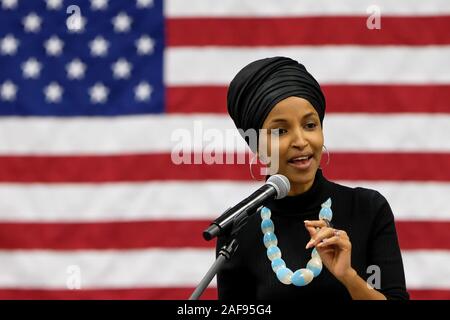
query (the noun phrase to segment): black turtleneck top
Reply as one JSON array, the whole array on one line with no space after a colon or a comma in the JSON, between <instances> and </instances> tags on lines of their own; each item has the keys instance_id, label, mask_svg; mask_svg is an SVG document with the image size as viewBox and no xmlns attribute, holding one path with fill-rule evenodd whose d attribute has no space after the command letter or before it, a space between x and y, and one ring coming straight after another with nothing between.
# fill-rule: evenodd
<instances>
[{"instance_id":1,"label":"black turtleneck top","mask_svg":"<svg viewBox=\"0 0 450 320\"><path fill-rule=\"evenodd\" d=\"M301 268L306 268L312 249L304 249L310 237L304 226L304 220L317 220L322 203L331 197L333 214L332 223L335 229L346 230L352 244L351 262L360 277L366 280L375 273L373 269L368 267L374 265L380 268L380 291L389 299L408 299L401 255L396 232L393 213L387 200L377 191L360 187L352 188L331 182L324 177L321 169L318 168L312 188L301 194L271 201L266 204L271 210L279 247L287 267L294 271ZM282 284L277 278L267 257L261 229L261 219L259 211L249 217L248 222L239 232L237 236L239 247L231 260L227 261L217 276L217 280L219 299L262 299L266 300L287 299L351 299L349 292L324 266L320 275L309 284L302 287ZM229 240L222 236L217 242L216 253Z\"/></svg>"}]
</instances>

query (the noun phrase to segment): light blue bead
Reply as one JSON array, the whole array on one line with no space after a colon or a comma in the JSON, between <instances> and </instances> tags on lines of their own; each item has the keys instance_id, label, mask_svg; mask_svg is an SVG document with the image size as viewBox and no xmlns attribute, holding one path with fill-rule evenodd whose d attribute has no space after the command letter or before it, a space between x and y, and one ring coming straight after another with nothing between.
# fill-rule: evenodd
<instances>
[{"instance_id":1,"label":"light blue bead","mask_svg":"<svg viewBox=\"0 0 450 320\"><path fill-rule=\"evenodd\" d=\"M275 234L271 232L267 232L266 234L265 232L263 239L265 247L268 248L271 246L277 246L278 243L277 238Z\"/></svg>"},{"instance_id":2,"label":"light blue bead","mask_svg":"<svg viewBox=\"0 0 450 320\"><path fill-rule=\"evenodd\" d=\"M313 248L311 255L311 258L320 257L319 253L317 252L316 248Z\"/></svg>"},{"instance_id":3,"label":"light blue bead","mask_svg":"<svg viewBox=\"0 0 450 320\"><path fill-rule=\"evenodd\" d=\"M311 271L303 268L298 270L292 275L291 280L293 285L294 284L296 286L304 286L310 283L314 277Z\"/></svg>"},{"instance_id":4,"label":"light blue bead","mask_svg":"<svg viewBox=\"0 0 450 320\"><path fill-rule=\"evenodd\" d=\"M329 198L323 203L322 203L321 207L324 207L331 208L332 202L331 198Z\"/></svg>"},{"instance_id":5,"label":"light blue bead","mask_svg":"<svg viewBox=\"0 0 450 320\"><path fill-rule=\"evenodd\" d=\"M321 260L317 258L310 259L307 265L307 269L311 270L314 275L314 277L317 277L320 273L322 269L322 264Z\"/></svg>"},{"instance_id":6,"label":"light blue bead","mask_svg":"<svg viewBox=\"0 0 450 320\"><path fill-rule=\"evenodd\" d=\"M261 229L264 234L269 232L273 233L274 231L274 225L271 219L263 219L261 223Z\"/></svg>"},{"instance_id":7,"label":"light blue bead","mask_svg":"<svg viewBox=\"0 0 450 320\"><path fill-rule=\"evenodd\" d=\"M285 268L286 266L285 262L284 260L280 258L277 258L273 260L271 264L272 268L275 273L281 268Z\"/></svg>"},{"instance_id":8,"label":"light blue bead","mask_svg":"<svg viewBox=\"0 0 450 320\"><path fill-rule=\"evenodd\" d=\"M332 219L333 214L331 209L327 207L322 207L319 213L319 219L325 219L329 221L333 220Z\"/></svg>"},{"instance_id":9,"label":"light blue bead","mask_svg":"<svg viewBox=\"0 0 450 320\"><path fill-rule=\"evenodd\" d=\"M265 207L264 206L261 210L261 218L264 219L270 219L271 217L271 210L269 208Z\"/></svg>"},{"instance_id":10,"label":"light blue bead","mask_svg":"<svg viewBox=\"0 0 450 320\"><path fill-rule=\"evenodd\" d=\"M292 282L291 278L293 274L293 272L289 269L285 267L284 268L280 268L276 273L276 275L280 282L281 282L284 284L291 284Z\"/></svg>"},{"instance_id":11,"label":"light blue bead","mask_svg":"<svg viewBox=\"0 0 450 320\"><path fill-rule=\"evenodd\" d=\"M304 286L308 284L321 273L323 266L320 256L317 250L314 247L311 253L311 258L308 262L306 267L293 272L287 267L285 262L282 258L282 253L278 246L278 241L274 232L275 228L273 221L271 219L271 210L266 207L261 207L260 213L262 220L261 225L261 229L264 235L263 238L263 243L267 249L266 253L268 258L271 262L271 266L279 281L286 285L293 284L297 286ZM322 207L319 213L319 219L332 220L333 213L331 207L331 198L329 198L320 206Z\"/></svg>"},{"instance_id":12,"label":"light blue bead","mask_svg":"<svg viewBox=\"0 0 450 320\"><path fill-rule=\"evenodd\" d=\"M300 270L298 270L294 272L291 278L292 284L294 284L296 286L302 286L306 285L306 283L303 275L301 271L300 273Z\"/></svg>"},{"instance_id":13,"label":"light blue bead","mask_svg":"<svg viewBox=\"0 0 450 320\"><path fill-rule=\"evenodd\" d=\"M276 246L272 246L267 249L267 255L270 261L273 261L274 259L281 258L281 253L280 249Z\"/></svg>"}]
</instances>

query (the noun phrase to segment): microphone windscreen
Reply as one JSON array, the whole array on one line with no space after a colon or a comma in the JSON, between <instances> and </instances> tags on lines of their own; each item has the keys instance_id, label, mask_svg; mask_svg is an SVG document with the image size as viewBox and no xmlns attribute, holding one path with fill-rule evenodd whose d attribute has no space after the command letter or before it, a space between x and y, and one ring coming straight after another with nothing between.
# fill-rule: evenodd
<instances>
[{"instance_id":1,"label":"microphone windscreen","mask_svg":"<svg viewBox=\"0 0 450 320\"><path fill-rule=\"evenodd\" d=\"M266 183L271 185L275 187L277 194L276 199L281 199L287 196L288 193L290 189L290 183L288 179L288 178L283 175L279 174L277 174L269 177Z\"/></svg>"}]
</instances>

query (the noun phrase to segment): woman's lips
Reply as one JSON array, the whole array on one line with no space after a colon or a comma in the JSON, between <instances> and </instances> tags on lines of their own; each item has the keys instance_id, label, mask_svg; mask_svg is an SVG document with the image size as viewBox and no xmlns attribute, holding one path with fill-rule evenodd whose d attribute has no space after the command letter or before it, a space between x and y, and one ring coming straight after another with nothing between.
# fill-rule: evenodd
<instances>
[{"instance_id":1,"label":"woman's lips","mask_svg":"<svg viewBox=\"0 0 450 320\"><path fill-rule=\"evenodd\" d=\"M309 168L311 165L313 158L312 156L306 160L294 161L289 161L288 164L293 167L301 170L305 170Z\"/></svg>"}]
</instances>

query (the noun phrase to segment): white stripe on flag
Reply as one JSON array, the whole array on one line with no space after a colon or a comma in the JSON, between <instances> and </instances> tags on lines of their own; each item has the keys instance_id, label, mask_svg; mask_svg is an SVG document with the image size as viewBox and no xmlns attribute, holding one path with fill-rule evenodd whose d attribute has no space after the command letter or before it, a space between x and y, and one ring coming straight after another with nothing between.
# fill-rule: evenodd
<instances>
[{"instance_id":1,"label":"white stripe on flag","mask_svg":"<svg viewBox=\"0 0 450 320\"><path fill-rule=\"evenodd\" d=\"M257 189L263 183L206 181L198 182L157 182L148 183L77 184L48 184L36 185L0 184L0 199L8 199L0 203L0 221L23 222L85 222L182 219L191 220L214 219L229 207L237 203ZM340 181L341 184L368 187L379 191L389 202L397 220L450 221L450 208L447 204L450 191L450 183L422 183L354 182ZM175 194L178 201L172 201Z\"/></svg>"},{"instance_id":2,"label":"white stripe on flag","mask_svg":"<svg viewBox=\"0 0 450 320\"><path fill-rule=\"evenodd\" d=\"M177 47L166 50L165 78L168 85L199 85L203 84L216 85L228 85L236 73L243 67L254 60L273 56L288 56L304 64L308 70L318 81L322 85L330 83L349 84L385 84L390 83L419 84L450 84L450 66L448 62L450 54L450 46L432 46L420 47L398 46L371 46L367 47L353 46L290 46L288 47L263 47L253 48L231 47L224 48L214 47Z\"/></svg>"},{"instance_id":3,"label":"white stripe on flag","mask_svg":"<svg viewBox=\"0 0 450 320\"><path fill-rule=\"evenodd\" d=\"M445 15L450 13L450 2L447 0L379 0L375 1L371 0L285 0L223 0L219 1L201 0L165 0L165 15L169 17L263 17L310 16L335 16L339 15L350 16L355 15L364 16L368 15L367 10L370 6L375 5L379 6L381 10L381 15L397 16L398 15Z\"/></svg>"},{"instance_id":4,"label":"white stripe on flag","mask_svg":"<svg viewBox=\"0 0 450 320\"><path fill-rule=\"evenodd\" d=\"M450 251L446 250L415 250L413 251L403 251L402 254L405 272L407 289L439 289L448 290L450 286Z\"/></svg>"},{"instance_id":5,"label":"white stripe on flag","mask_svg":"<svg viewBox=\"0 0 450 320\"><path fill-rule=\"evenodd\" d=\"M182 147L188 150L193 144L195 151L201 151L206 146L217 151L238 152L248 151L248 147L238 133L229 116L223 115L194 114L187 116L177 115L163 116L159 115L106 118L97 117L93 118L25 118L11 117L0 120L0 154L17 155L35 154L47 155L118 154L138 152L161 152L170 153ZM330 114L325 117L324 126L325 144L330 151L415 152L450 152L450 114L398 114L378 115L377 114ZM227 135L233 138L226 140ZM210 136L207 141L206 134Z\"/></svg>"},{"instance_id":6,"label":"white stripe on flag","mask_svg":"<svg viewBox=\"0 0 450 320\"><path fill-rule=\"evenodd\" d=\"M422 153L427 152L446 152L450 151L450 140L443 137L450 137L450 114L442 114L438 115L426 114L395 114L385 115L363 114L346 114L342 113L325 117L323 126L325 141L327 147L334 151L355 151L359 152L370 151L386 151L397 152L414 151Z\"/></svg>"},{"instance_id":7,"label":"white stripe on flag","mask_svg":"<svg viewBox=\"0 0 450 320\"><path fill-rule=\"evenodd\" d=\"M64 289L74 276L73 270L80 270L81 287L85 289L100 288L117 288L164 287L195 287L207 271L214 259L214 251L210 249L151 249L149 250L130 250L124 251L106 250L98 251L94 250L70 252L59 252L38 250L34 251L0 251L0 262L2 269L0 276L0 288L19 288ZM450 251L402 251L408 289L445 289L450 287ZM212 286L217 284L213 279Z\"/></svg>"},{"instance_id":8,"label":"white stripe on flag","mask_svg":"<svg viewBox=\"0 0 450 320\"><path fill-rule=\"evenodd\" d=\"M59 252L39 250L29 251L0 251L0 264L2 268L0 275L0 288L39 288L68 289L67 283L74 283L74 276L80 275L81 289L96 288L129 288L152 287L189 287L201 281L202 274L207 272L209 265L213 263L214 253L212 249L173 249L169 250L153 249L146 250L128 250L124 251L106 250L65 251Z\"/></svg>"}]
</instances>

